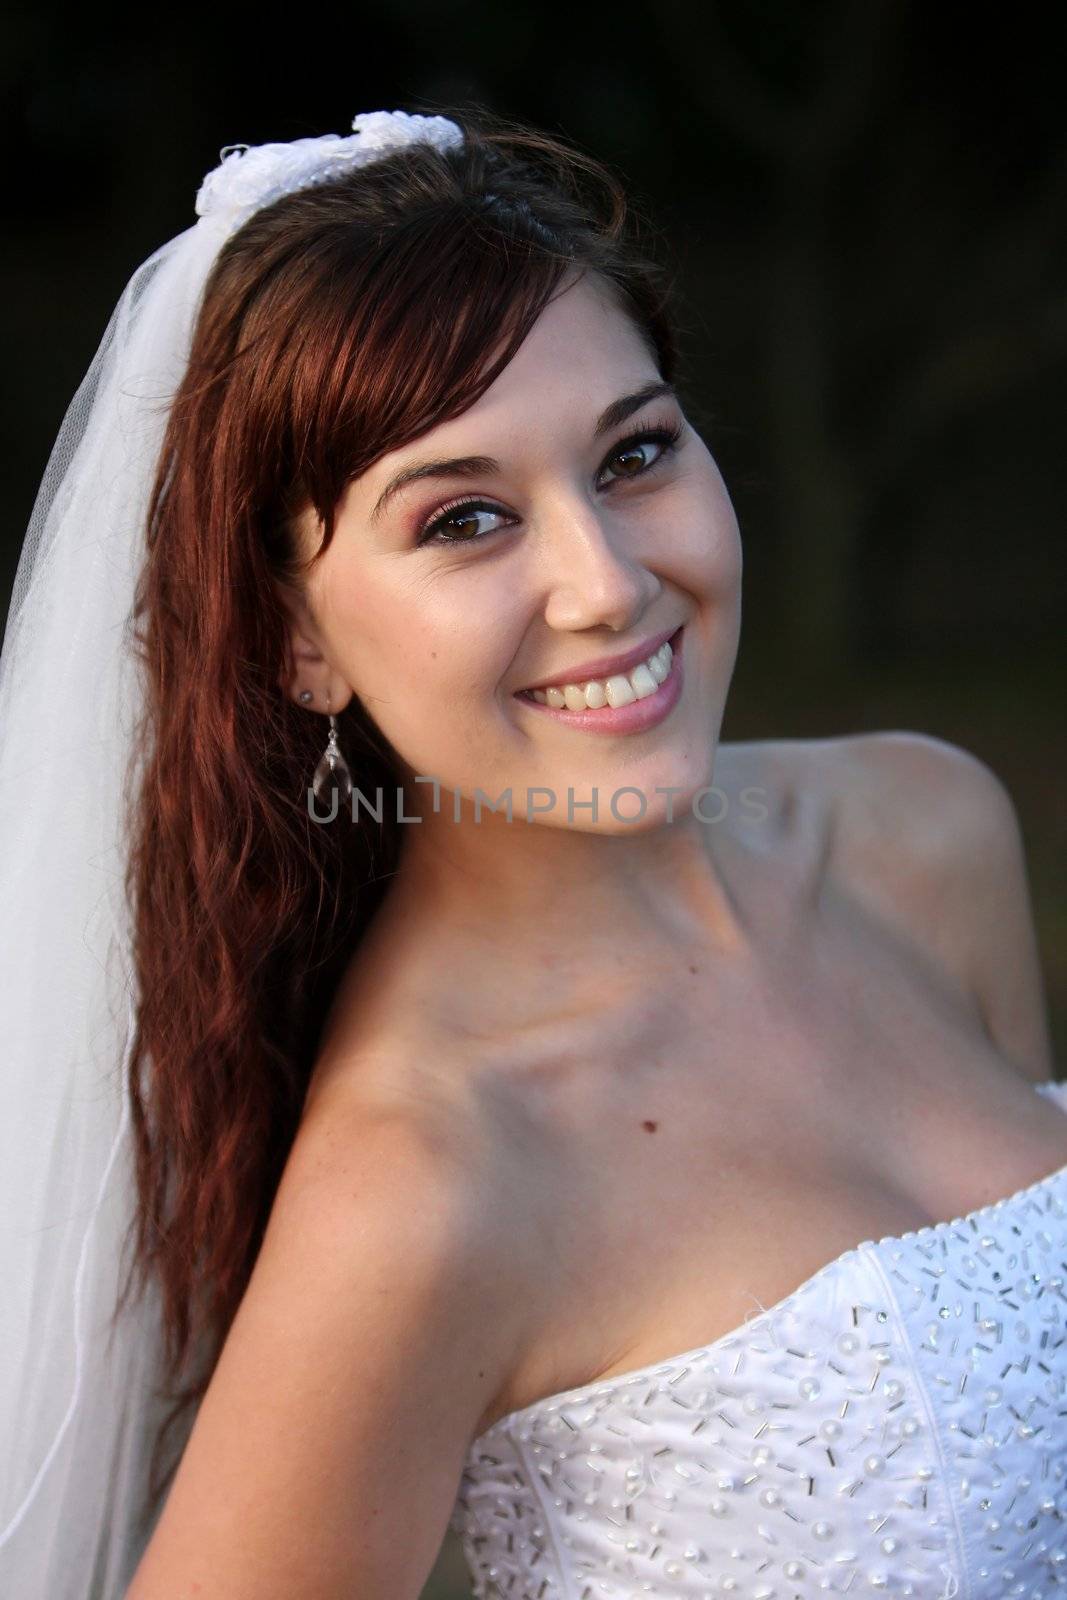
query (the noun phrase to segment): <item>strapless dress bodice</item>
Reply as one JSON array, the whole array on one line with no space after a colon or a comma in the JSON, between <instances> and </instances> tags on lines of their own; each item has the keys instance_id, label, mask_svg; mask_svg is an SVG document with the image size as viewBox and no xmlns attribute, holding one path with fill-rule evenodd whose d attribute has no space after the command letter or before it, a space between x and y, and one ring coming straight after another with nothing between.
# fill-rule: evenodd
<instances>
[{"instance_id":1,"label":"strapless dress bodice","mask_svg":"<svg viewBox=\"0 0 1067 1600\"><path fill-rule=\"evenodd\" d=\"M828 1595L908 1597L912 1600L1040 1600L1067 1595L1067 1171L1065 1167L1013 1194L962 1217L850 1248L740 1329L664 1361L547 1397L501 1418L470 1444L450 1525L462 1541L476 1600L637 1600L799 1600ZM1050 1081L1036 1087L1067 1112L1067 1086Z\"/></svg>"}]
</instances>

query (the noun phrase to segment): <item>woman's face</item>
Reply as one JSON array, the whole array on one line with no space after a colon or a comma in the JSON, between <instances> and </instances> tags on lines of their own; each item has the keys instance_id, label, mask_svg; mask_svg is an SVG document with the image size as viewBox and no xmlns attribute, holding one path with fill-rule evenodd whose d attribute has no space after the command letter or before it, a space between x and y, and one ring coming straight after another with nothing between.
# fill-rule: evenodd
<instances>
[{"instance_id":1,"label":"woman's face","mask_svg":"<svg viewBox=\"0 0 1067 1600\"><path fill-rule=\"evenodd\" d=\"M477 790L492 803L511 790L516 821L524 820L531 791L532 821L596 831L632 831L640 802L624 794L613 816L610 796L624 786L642 791L646 807L640 828L674 816L709 776L738 641L742 563L738 524L717 464L671 394L631 401L661 380L635 329L599 284L576 281L549 304L510 363L473 407L378 461L347 488L330 548L308 581L307 619L293 631L297 670L289 693L312 689L317 710L340 711L354 692L408 769L472 800ZM585 664L670 636L681 626L681 693L652 726L630 730L602 710L597 726L556 717L516 693L545 681L585 682ZM441 468L392 490L396 475L423 464L471 457L494 458L465 470ZM306 552L318 548L322 530L310 510L298 529ZM680 429L675 447L634 435Z\"/></svg>"}]
</instances>

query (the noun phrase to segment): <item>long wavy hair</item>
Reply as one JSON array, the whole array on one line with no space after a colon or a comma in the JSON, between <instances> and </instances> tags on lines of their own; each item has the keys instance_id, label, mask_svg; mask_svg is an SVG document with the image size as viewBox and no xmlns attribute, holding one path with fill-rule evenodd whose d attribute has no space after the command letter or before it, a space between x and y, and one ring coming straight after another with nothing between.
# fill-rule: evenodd
<instances>
[{"instance_id":1,"label":"long wavy hair","mask_svg":"<svg viewBox=\"0 0 1067 1600\"><path fill-rule=\"evenodd\" d=\"M340 976L387 890L399 858L399 826L342 810L328 826L309 816L308 779L323 750L324 719L296 707L279 683L292 669L287 614L275 587L298 594L309 567L299 561L293 519L314 506L328 548L345 485L382 457L470 407L511 360L566 272L595 273L633 323L666 381L676 382L677 351L670 279L639 238L649 223L609 168L562 139L472 104L436 108L463 128L462 148L405 147L351 174L279 199L253 216L223 247L207 282L183 379L173 401L151 498L134 618L146 693L138 782L130 787L128 880L140 1001L129 1075L138 1206L127 1239L131 1259L118 1307L153 1281L159 1292L165 1346L163 1397L173 1402L154 1452L149 1497L162 1495L180 1459L159 1474L163 1439L206 1388L251 1273L302 1110L323 1023ZM337 719L355 784L367 795L403 781L389 747L356 697Z\"/></svg>"}]
</instances>

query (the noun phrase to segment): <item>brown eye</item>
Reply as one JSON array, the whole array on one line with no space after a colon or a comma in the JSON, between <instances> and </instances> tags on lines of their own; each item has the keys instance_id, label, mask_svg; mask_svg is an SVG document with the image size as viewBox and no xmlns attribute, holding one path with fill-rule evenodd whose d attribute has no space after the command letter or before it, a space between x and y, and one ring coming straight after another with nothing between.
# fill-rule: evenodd
<instances>
[{"instance_id":1,"label":"brown eye","mask_svg":"<svg viewBox=\"0 0 1067 1600\"><path fill-rule=\"evenodd\" d=\"M418 546L433 545L444 546L475 545L503 529L490 527L465 534L451 531L463 526L476 529L478 516L505 518L508 514L490 502L480 500L460 499L443 506L423 529L416 542ZM630 478L640 478L655 471L674 451L682 437L683 427L677 424L663 424L629 436L616 445L606 459L605 466L626 457L632 462L632 470L623 471L620 481ZM649 463L638 452L646 445L659 445L659 454Z\"/></svg>"},{"instance_id":2,"label":"brown eye","mask_svg":"<svg viewBox=\"0 0 1067 1600\"><path fill-rule=\"evenodd\" d=\"M614 448L606 464L629 458L633 469L621 473L622 478L636 478L654 470L674 450L681 436L682 430L680 426L673 425L648 429L623 440ZM659 454L650 462L643 461L639 453L647 445L659 446Z\"/></svg>"},{"instance_id":3,"label":"brown eye","mask_svg":"<svg viewBox=\"0 0 1067 1600\"><path fill-rule=\"evenodd\" d=\"M614 453L613 461L617 462L629 459L632 463L636 462L638 470L633 472L625 472L623 476L637 476L644 467L640 458L639 452L645 448L648 441L644 444L632 446Z\"/></svg>"},{"instance_id":4,"label":"brown eye","mask_svg":"<svg viewBox=\"0 0 1067 1600\"><path fill-rule=\"evenodd\" d=\"M486 526L481 532L477 531L478 518L484 516L501 518L507 514L489 503L461 500L453 505L444 507L426 527L418 543L437 542L443 544L473 544L500 530ZM450 532L465 527L471 531L467 534Z\"/></svg>"}]
</instances>

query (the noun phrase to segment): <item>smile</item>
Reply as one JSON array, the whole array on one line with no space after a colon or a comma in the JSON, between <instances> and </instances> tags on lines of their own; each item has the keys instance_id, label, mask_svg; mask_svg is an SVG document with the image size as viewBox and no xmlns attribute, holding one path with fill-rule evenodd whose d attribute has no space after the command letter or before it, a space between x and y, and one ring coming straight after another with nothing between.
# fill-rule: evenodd
<instances>
[{"instance_id":1,"label":"smile","mask_svg":"<svg viewBox=\"0 0 1067 1600\"><path fill-rule=\"evenodd\" d=\"M679 698L682 684L681 644L684 628L680 629L646 660L623 674L541 689L519 691L514 697L521 703L564 722L592 730L608 732L635 732L653 725L667 715Z\"/></svg>"}]
</instances>

